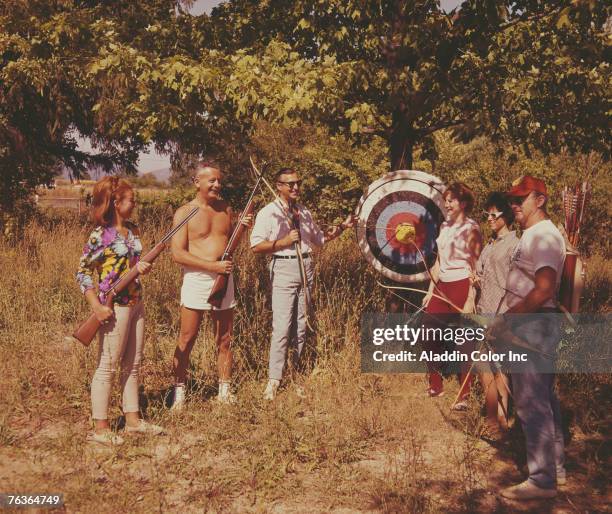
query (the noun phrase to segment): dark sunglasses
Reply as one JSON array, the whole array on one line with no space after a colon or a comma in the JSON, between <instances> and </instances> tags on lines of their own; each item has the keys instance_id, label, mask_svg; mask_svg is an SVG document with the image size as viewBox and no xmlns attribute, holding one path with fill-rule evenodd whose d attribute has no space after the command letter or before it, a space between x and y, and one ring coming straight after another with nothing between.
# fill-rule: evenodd
<instances>
[{"instance_id":1,"label":"dark sunglasses","mask_svg":"<svg viewBox=\"0 0 612 514\"><path fill-rule=\"evenodd\" d=\"M483 211L483 212L482 216L484 220L487 220L491 219L496 220L500 218L503 214L502 212L493 212Z\"/></svg>"},{"instance_id":2,"label":"dark sunglasses","mask_svg":"<svg viewBox=\"0 0 612 514\"><path fill-rule=\"evenodd\" d=\"M290 188L292 188L295 186L296 186L300 187L302 183L302 180L299 180L295 181L279 181L276 183L286 185Z\"/></svg>"},{"instance_id":3,"label":"dark sunglasses","mask_svg":"<svg viewBox=\"0 0 612 514\"><path fill-rule=\"evenodd\" d=\"M510 196L508 197L508 201L510 205L517 205L522 206L526 199L530 197L532 193L531 192L524 196Z\"/></svg>"}]
</instances>

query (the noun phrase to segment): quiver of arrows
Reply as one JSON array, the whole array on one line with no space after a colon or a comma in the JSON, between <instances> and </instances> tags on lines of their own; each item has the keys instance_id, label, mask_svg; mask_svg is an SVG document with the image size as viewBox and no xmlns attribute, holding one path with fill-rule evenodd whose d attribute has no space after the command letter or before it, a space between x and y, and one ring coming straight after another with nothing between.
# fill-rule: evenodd
<instances>
[{"instance_id":1,"label":"quiver of arrows","mask_svg":"<svg viewBox=\"0 0 612 514\"><path fill-rule=\"evenodd\" d=\"M578 312L580 299L584 284L586 273L586 267L578 249L579 238L585 210L589 195L589 189L588 182L584 181L573 188L566 186L562 192L562 196L564 215L564 236L566 240L566 257L562 274L559 295L559 303L571 313Z\"/></svg>"}]
</instances>

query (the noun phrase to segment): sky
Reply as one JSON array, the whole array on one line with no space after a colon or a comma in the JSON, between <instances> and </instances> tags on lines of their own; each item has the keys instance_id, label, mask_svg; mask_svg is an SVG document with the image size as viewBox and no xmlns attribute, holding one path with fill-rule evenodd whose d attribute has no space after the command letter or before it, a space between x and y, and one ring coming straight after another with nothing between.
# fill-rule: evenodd
<instances>
[{"instance_id":1,"label":"sky","mask_svg":"<svg viewBox=\"0 0 612 514\"><path fill-rule=\"evenodd\" d=\"M169 167L169 157L158 154L153 150L149 152L141 153L138 165L139 172L147 172ZM204 13L210 13L211 9L222 2L215 0L196 0L193 5L190 11L193 15L198 15ZM441 5L444 10L451 10L461 4L461 0L441 0ZM79 144L80 149L84 151L92 151L91 147L88 141L80 139Z\"/></svg>"},{"instance_id":2,"label":"sky","mask_svg":"<svg viewBox=\"0 0 612 514\"><path fill-rule=\"evenodd\" d=\"M209 13L212 8L222 2L211 0L197 0L194 4L190 12L195 15L201 14L204 12ZM443 9L447 10L451 10L461 4L461 0L441 0L441 5Z\"/></svg>"}]
</instances>

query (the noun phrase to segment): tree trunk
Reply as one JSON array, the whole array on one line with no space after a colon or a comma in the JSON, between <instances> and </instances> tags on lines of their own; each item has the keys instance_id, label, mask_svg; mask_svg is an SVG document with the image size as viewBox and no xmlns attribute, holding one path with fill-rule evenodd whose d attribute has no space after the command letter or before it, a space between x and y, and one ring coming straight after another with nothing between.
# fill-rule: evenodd
<instances>
[{"instance_id":1,"label":"tree trunk","mask_svg":"<svg viewBox=\"0 0 612 514\"><path fill-rule=\"evenodd\" d=\"M411 124L406 118L404 111L401 107L393 113L392 132L388 142L390 151L391 171L406 169L412 169L413 161L413 151L415 143L413 130Z\"/></svg>"},{"instance_id":2,"label":"tree trunk","mask_svg":"<svg viewBox=\"0 0 612 514\"><path fill-rule=\"evenodd\" d=\"M407 135L401 134L393 134L390 141L391 171L400 170L407 170L412 169L413 161L412 153L413 153L414 142L412 138Z\"/></svg>"}]
</instances>

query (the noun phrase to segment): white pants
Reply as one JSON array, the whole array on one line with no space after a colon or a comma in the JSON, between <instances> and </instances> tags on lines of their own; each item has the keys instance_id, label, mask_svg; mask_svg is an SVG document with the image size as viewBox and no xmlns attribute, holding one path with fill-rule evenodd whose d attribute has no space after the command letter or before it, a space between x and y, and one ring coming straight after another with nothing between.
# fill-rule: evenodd
<instances>
[{"instance_id":1,"label":"white pants","mask_svg":"<svg viewBox=\"0 0 612 514\"><path fill-rule=\"evenodd\" d=\"M286 363L288 350L292 345L295 349L294 364L298 362L304 346L306 330L306 314L305 299L299 267L297 259L273 259L270 265L272 287L272 299L273 321L269 361L269 378L281 380ZM311 287L313 276L313 262L309 257L304 259L308 286Z\"/></svg>"},{"instance_id":2,"label":"white pants","mask_svg":"<svg viewBox=\"0 0 612 514\"><path fill-rule=\"evenodd\" d=\"M143 353L144 339L144 306L142 301L133 306L114 306L115 317L107 324L103 324L99 331L98 366L94 374L91 385L92 417L96 420L106 420L108 416L108 410L111 393L111 388L117 367L121 368L120 380L122 391L122 407L124 412L139 412L138 389L138 376Z\"/></svg>"}]
</instances>

